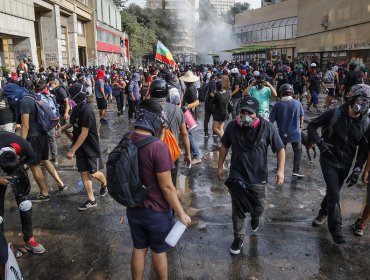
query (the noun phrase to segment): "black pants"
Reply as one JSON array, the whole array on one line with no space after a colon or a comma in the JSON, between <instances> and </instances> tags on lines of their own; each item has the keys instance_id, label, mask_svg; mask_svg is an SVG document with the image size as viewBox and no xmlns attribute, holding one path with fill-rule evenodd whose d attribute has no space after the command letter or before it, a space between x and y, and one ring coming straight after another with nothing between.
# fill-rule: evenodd
<instances>
[{"instance_id":1,"label":"black pants","mask_svg":"<svg viewBox=\"0 0 370 280\"><path fill-rule=\"evenodd\" d=\"M213 115L214 111L214 105L212 104L207 104L206 102L205 107L204 124L204 132L205 134L208 133L208 126L210 121L210 117Z\"/></svg>"},{"instance_id":2,"label":"black pants","mask_svg":"<svg viewBox=\"0 0 370 280\"><path fill-rule=\"evenodd\" d=\"M326 185L326 194L323 199L321 205L320 214L328 214L328 228L331 234L334 235L342 232L342 221L340 205L340 192L344 182L351 168L339 168L333 167L325 163L320 161L321 168Z\"/></svg>"},{"instance_id":3,"label":"black pants","mask_svg":"<svg viewBox=\"0 0 370 280\"><path fill-rule=\"evenodd\" d=\"M134 100L136 101L129 100L128 102L129 108L128 113L129 119L135 118L136 120L137 107L139 103L139 100Z\"/></svg>"},{"instance_id":4,"label":"black pants","mask_svg":"<svg viewBox=\"0 0 370 280\"><path fill-rule=\"evenodd\" d=\"M17 176L16 182L12 186L15 197L18 207L23 202L30 199L29 198L30 187L31 188L27 173L23 169L18 171L12 176ZM33 235L32 224L32 208L26 211L20 211L20 216L22 227L23 238L26 243ZM5 197L7 186L0 186L0 216L4 218L4 211ZM1 231L4 232L3 222L1 225Z\"/></svg>"},{"instance_id":5,"label":"black pants","mask_svg":"<svg viewBox=\"0 0 370 280\"><path fill-rule=\"evenodd\" d=\"M121 94L115 97L116 98L117 108L118 112L122 112L123 111L124 103L124 96L121 92Z\"/></svg>"}]
</instances>

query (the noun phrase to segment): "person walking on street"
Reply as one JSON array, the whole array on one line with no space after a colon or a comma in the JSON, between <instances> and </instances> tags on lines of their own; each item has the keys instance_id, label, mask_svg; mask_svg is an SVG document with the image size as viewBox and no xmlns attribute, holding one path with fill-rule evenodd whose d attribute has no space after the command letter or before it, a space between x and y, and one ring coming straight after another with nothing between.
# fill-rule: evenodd
<instances>
[{"instance_id":1,"label":"person walking on street","mask_svg":"<svg viewBox=\"0 0 370 280\"><path fill-rule=\"evenodd\" d=\"M129 122L132 123L136 119L137 115L137 107L140 101L140 89L139 84L140 78L140 74L135 72L132 76L129 82L128 87L128 103L129 107L128 112Z\"/></svg>"},{"instance_id":2,"label":"person walking on street","mask_svg":"<svg viewBox=\"0 0 370 280\"><path fill-rule=\"evenodd\" d=\"M267 160L268 146L271 146L272 150L277 153L278 166L275 181L278 186L282 185L284 178L285 152L284 146L275 127L268 121L258 115L259 107L258 99L248 96L242 98L240 104L240 115L234 120L229 123L221 140L221 146L219 151L218 168L218 178L224 182L224 171L223 164L230 148L232 149L230 168L230 174L225 183L229 190L232 201L232 217L234 236L234 240L230 248L230 253L236 255L240 253L242 247L246 229L245 220L245 213L249 212L251 216L251 220L250 225L253 232L256 232L259 226L260 218L265 209L265 185L268 179Z\"/></svg>"},{"instance_id":3,"label":"person walking on street","mask_svg":"<svg viewBox=\"0 0 370 280\"><path fill-rule=\"evenodd\" d=\"M99 68L97 75L95 83L95 92L97 105L99 112L100 120L100 124L107 124L108 122L105 117L106 117L107 103L107 99L105 91L104 83L105 79L105 74L104 70L100 69Z\"/></svg>"},{"instance_id":4,"label":"person walking on street","mask_svg":"<svg viewBox=\"0 0 370 280\"><path fill-rule=\"evenodd\" d=\"M323 224L328 220L328 228L335 243L340 244L347 242L342 232L342 221L340 203L340 191L345 180L348 175L357 151L356 160L351 174L346 181L349 187L356 184L359 178L364 163L365 163L368 151L367 136L369 132L369 117L367 113L369 109L370 99L370 86L364 84L360 84L352 87L347 96L348 102L338 107L325 112L321 115L310 122L307 128L309 139L316 143L320 150L320 163L323 175L326 185L326 193L322 201L318 215L313 221L313 226L319 226ZM322 129L322 135L320 138L316 130L321 127Z\"/></svg>"},{"instance_id":5,"label":"person walking on street","mask_svg":"<svg viewBox=\"0 0 370 280\"><path fill-rule=\"evenodd\" d=\"M291 143L293 150L294 155L293 166L293 171L292 176L298 178L305 177L300 171L301 155L301 130L303 125L304 119L304 110L302 104L297 100L292 98L294 91L293 87L289 84L283 84L279 90L282 97L281 101L277 102L274 106L270 114L269 119L272 124L276 121L279 133L280 136L284 144L285 148L288 143Z\"/></svg>"},{"instance_id":6,"label":"person walking on street","mask_svg":"<svg viewBox=\"0 0 370 280\"><path fill-rule=\"evenodd\" d=\"M168 279L168 265L166 252L170 247L165 243L165 239L174 224L174 213L176 213L182 223L187 226L191 224L191 219L185 212L177 196L176 189L171 180L171 169L175 168L167 145L159 139L146 145L138 150L138 156L140 164L139 169L140 178L144 186L151 186L151 191L143 203L143 207L128 207L126 211L134 248L133 247L131 262L131 269L132 279L136 280L143 279L146 255L150 247L152 257L152 262L157 279ZM162 117L162 107L157 101L149 99L140 103L138 111L138 116L134 124L134 130L127 136L135 144L151 136L158 137L162 134L165 127L165 121Z\"/></svg>"},{"instance_id":7,"label":"person walking on street","mask_svg":"<svg viewBox=\"0 0 370 280\"><path fill-rule=\"evenodd\" d=\"M182 106L181 108L184 113L189 110L194 117L196 107L198 107L200 103L198 99L198 93L194 83L196 81L200 78L196 76L189 69L184 76L180 77L180 80L184 81L186 86L186 90L182 102ZM192 157L192 165L201 163L200 154L195 142L193 132L189 131L188 133L189 137L191 153Z\"/></svg>"},{"instance_id":8,"label":"person walking on street","mask_svg":"<svg viewBox=\"0 0 370 280\"><path fill-rule=\"evenodd\" d=\"M85 86L76 82L75 84L70 87L70 91L71 96L77 105L72 111L70 123L62 127L62 130L67 129L73 126L73 144L70 150L67 154L67 158L72 159L76 154L76 164L88 196L88 200L77 208L78 210L83 211L95 206L96 208L97 204L93 191L93 187L91 177L97 180L101 183L100 196L105 196L107 193L107 182L104 174L100 171L103 167L101 156L98 133L94 111L90 103L86 101L87 94Z\"/></svg>"}]
</instances>

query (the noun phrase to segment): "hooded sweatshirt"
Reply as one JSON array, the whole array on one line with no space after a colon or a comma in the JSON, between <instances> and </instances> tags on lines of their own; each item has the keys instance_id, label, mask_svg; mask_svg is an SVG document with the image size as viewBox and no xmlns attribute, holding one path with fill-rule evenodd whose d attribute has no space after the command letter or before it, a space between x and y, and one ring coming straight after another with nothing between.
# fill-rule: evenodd
<instances>
[{"instance_id":1,"label":"hooded sweatshirt","mask_svg":"<svg viewBox=\"0 0 370 280\"><path fill-rule=\"evenodd\" d=\"M138 82L140 81L140 76L138 73L134 73L129 83L128 87L129 99L133 101L131 97L131 93L133 93L135 100L140 100L139 86Z\"/></svg>"},{"instance_id":2,"label":"hooded sweatshirt","mask_svg":"<svg viewBox=\"0 0 370 280\"><path fill-rule=\"evenodd\" d=\"M104 78L105 74L104 70L99 69L96 78L95 89L95 93L97 98L103 98L103 91L102 93L101 88L104 88Z\"/></svg>"}]
</instances>

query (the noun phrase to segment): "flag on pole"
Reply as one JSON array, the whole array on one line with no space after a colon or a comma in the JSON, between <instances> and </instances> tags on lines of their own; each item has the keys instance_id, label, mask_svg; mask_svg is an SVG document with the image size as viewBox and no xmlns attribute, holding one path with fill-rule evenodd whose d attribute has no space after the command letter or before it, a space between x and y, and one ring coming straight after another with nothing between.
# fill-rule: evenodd
<instances>
[{"instance_id":1,"label":"flag on pole","mask_svg":"<svg viewBox=\"0 0 370 280\"><path fill-rule=\"evenodd\" d=\"M163 44L162 42L158 41L157 46L156 52L155 59L159 61L170 65L174 65L175 63L175 62L171 53Z\"/></svg>"}]
</instances>

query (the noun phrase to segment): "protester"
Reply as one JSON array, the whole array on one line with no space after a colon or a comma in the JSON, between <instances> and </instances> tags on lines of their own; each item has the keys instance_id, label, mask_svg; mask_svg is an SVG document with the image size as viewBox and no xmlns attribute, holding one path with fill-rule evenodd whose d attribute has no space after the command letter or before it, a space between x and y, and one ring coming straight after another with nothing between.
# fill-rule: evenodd
<instances>
[{"instance_id":1,"label":"protester","mask_svg":"<svg viewBox=\"0 0 370 280\"><path fill-rule=\"evenodd\" d=\"M313 142L317 144L320 150L320 163L326 186L326 193L322 201L318 216L313 221L313 226L319 226L323 224L328 220L328 228L335 243L340 244L347 242L342 232L342 222L340 202L340 191L345 180L348 175L357 151L357 156L352 173L347 179L348 186L352 186L356 184L360 175L363 165L366 160L368 149L366 136L369 132L369 118L367 114L370 102L370 86L362 84L352 87L347 96L349 101L337 108L329 110L311 121L307 128L308 136ZM316 130L321 127L322 129L322 137L320 138Z\"/></svg>"},{"instance_id":2,"label":"protester","mask_svg":"<svg viewBox=\"0 0 370 280\"><path fill-rule=\"evenodd\" d=\"M16 134L8 132L0 132L0 214L0 220L2 235L4 232L4 215L5 197L7 185L11 184L19 210L20 218L22 226L22 231L23 239L26 245L26 249L31 251L36 254L41 254L45 253L45 248L41 244L37 242L33 235L32 216L32 203L30 200L29 194L31 187L27 172L24 168L24 164L28 164L32 162L35 154L30 144L25 140ZM4 250L8 250L6 245L6 249L2 247L0 248L2 256L4 254Z\"/></svg>"},{"instance_id":3,"label":"protester","mask_svg":"<svg viewBox=\"0 0 370 280\"><path fill-rule=\"evenodd\" d=\"M99 141L95 116L92 106L86 100L87 90L82 84L76 83L70 88L71 96L77 105L72 111L70 123L62 127L63 130L73 126L73 144L67 155L67 159L72 159L76 154L76 164L86 191L87 192L88 200L77 208L78 210L83 211L92 207L96 207L97 203L94 195L91 177L97 180L101 183L100 196L105 196L107 193L107 182L104 174L100 171L103 167L100 150Z\"/></svg>"},{"instance_id":4,"label":"protester","mask_svg":"<svg viewBox=\"0 0 370 280\"><path fill-rule=\"evenodd\" d=\"M184 211L177 197L176 190L171 179L171 170L174 166L173 162L166 144L159 140L155 141L139 149L138 153L140 165L140 177L143 185L152 187L147 199L143 202L143 207L137 207L127 208L127 215L134 247L132 252L131 267L132 279L143 279L146 255L150 247L152 255L152 262L157 279L168 279L168 268L166 251L169 249L169 245L164 242L165 238L171 229L174 223L173 214L175 212L183 224L188 226L191 222L190 218ZM128 137L135 143L136 143L151 135L157 137L163 133L164 125L162 117L162 108L160 104L153 100L145 100L141 103L137 113L138 117L134 125L134 129Z\"/></svg>"},{"instance_id":5,"label":"protester","mask_svg":"<svg viewBox=\"0 0 370 280\"><path fill-rule=\"evenodd\" d=\"M292 176L300 178L305 176L300 172L301 154L301 131L304 121L304 110L302 105L299 101L292 98L292 94L294 94L294 88L289 84L283 84L279 89L281 97L281 101L277 102L274 106L270 114L269 119L272 124L276 121L280 137L284 144L285 148L288 143L291 143L293 150L294 155L293 164L293 169Z\"/></svg>"},{"instance_id":6,"label":"protester","mask_svg":"<svg viewBox=\"0 0 370 280\"><path fill-rule=\"evenodd\" d=\"M272 150L277 153L278 166L275 181L278 186L282 184L284 180L284 175L285 153L284 146L275 127L268 121L258 115L259 109L258 99L248 96L242 99L240 103L240 115L234 120L229 123L221 140L221 146L219 151L218 168L218 178L224 182L224 163L230 147L232 150L229 176L225 183L229 190L232 201L232 218L234 234L234 240L230 248L230 253L236 255L240 253L242 247L245 234L245 212L249 212L251 216L251 228L254 233L259 227L260 218L265 209L265 185L268 179L267 160L267 156L268 146L271 146Z\"/></svg>"},{"instance_id":7,"label":"protester","mask_svg":"<svg viewBox=\"0 0 370 280\"><path fill-rule=\"evenodd\" d=\"M105 91L104 83L105 79L105 74L104 70L100 69L98 71L95 83L95 92L97 105L99 112L100 120L100 124L104 125L108 124L108 120L104 117L106 117L107 103L107 99Z\"/></svg>"}]
</instances>

